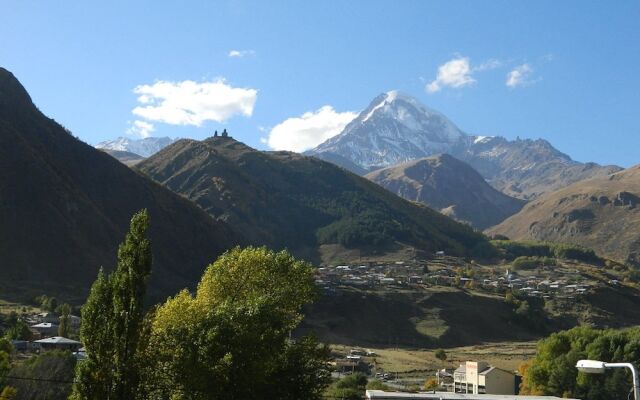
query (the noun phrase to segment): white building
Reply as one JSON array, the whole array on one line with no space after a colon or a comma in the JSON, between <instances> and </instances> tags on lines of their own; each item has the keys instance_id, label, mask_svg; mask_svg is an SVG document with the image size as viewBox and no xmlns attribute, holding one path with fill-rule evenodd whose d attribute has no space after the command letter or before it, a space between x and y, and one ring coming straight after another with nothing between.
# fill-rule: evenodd
<instances>
[{"instance_id":1,"label":"white building","mask_svg":"<svg viewBox=\"0 0 640 400\"><path fill-rule=\"evenodd\" d=\"M506 395L476 394L460 394L448 392L426 392L418 393L392 392L377 390L366 390L366 399L373 400L400 400L404 399L421 400L560 400L560 398L553 396L528 396ZM568 399L575 400L577 399Z\"/></svg>"},{"instance_id":2,"label":"white building","mask_svg":"<svg viewBox=\"0 0 640 400\"><path fill-rule=\"evenodd\" d=\"M512 395L516 394L516 381L515 374L511 372L490 366L485 362L477 362L467 361L454 371L454 392L465 394L497 394Z\"/></svg>"}]
</instances>

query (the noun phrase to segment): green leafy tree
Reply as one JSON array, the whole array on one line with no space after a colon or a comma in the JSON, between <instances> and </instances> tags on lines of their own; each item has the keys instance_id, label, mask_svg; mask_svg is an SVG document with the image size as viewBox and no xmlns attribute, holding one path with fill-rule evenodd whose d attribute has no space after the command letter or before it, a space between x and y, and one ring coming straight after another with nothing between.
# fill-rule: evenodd
<instances>
[{"instance_id":1,"label":"green leafy tree","mask_svg":"<svg viewBox=\"0 0 640 400\"><path fill-rule=\"evenodd\" d=\"M327 362L328 350L311 338L303 338L293 342L288 339L291 332L302 319L302 307L313 299L315 292L311 265L295 259L286 252L275 252L262 248L248 248L244 249L236 248L224 254L206 270L194 296L185 290L169 300L155 311L147 354L148 366L145 377L149 398L194 399L225 399L232 398L271 399L319 399L330 378Z\"/></svg>"},{"instance_id":2,"label":"green leafy tree","mask_svg":"<svg viewBox=\"0 0 640 400\"><path fill-rule=\"evenodd\" d=\"M5 331L5 338L12 340L31 340L33 335L28 326L24 321L19 319L11 326Z\"/></svg>"},{"instance_id":3,"label":"green leafy tree","mask_svg":"<svg viewBox=\"0 0 640 400\"><path fill-rule=\"evenodd\" d=\"M0 389L5 385L5 378L11 367L11 355L13 351L13 347L8 339L0 338Z\"/></svg>"},{"instance_id":4,"label":"green leafy tree","mask_svg":"<svg viewBox=\"0 0 640 400\"><path fill-rule=\"evenodd\" d=\"M14 388L10 386L6 386L0 393L0 400L13 400L17 398L17 389Z\"/></svg>"},{"instance_id":5,"label":"green leafy tree","mask_svg":"<svg viewBox=\"0 0 640 400\"><path fill-rule=\"evenodd\" d=\"M76 369L76 381L74 385L72 399L92 399L109 398L112 391L113 372L112 368L113 352L113 337L111 329L113 306L113 297L109 279L101 268L96 280L93 284L87 300L81 311L82 319L80 334L81 340L86 348L87 358L83 362L79 363Z\"/></svg>"},{"instance_id":6,"label":"green leafy tree","mask_svg":"<svg viewBox=\"0 0 640 400\"><path fill-rule=\"evenodd\" d=\"M11 367L10 361L10 354L4 351L0 351L0 387L2 387L6 384L5 378Z\"/></svg>"},{"instance_id":7,"label":"green leafy tree","mask_svg":"<svg viewBox=\"0 0 640 400\"><path fill-rule=\"evenodd\" d=\"M339 380L332 385L327 391L326 395L328 397L347 400L361 400L364 396L367 384L367 377L361 373L355 373Z\"/></svg>"},{"instance_id":8,"label":"green leafy tree","mask_svg":"<svg viewBox=\"0 0 640 400\"><path fill-rule=\"evenodd\" d=\"M73 379L76 362L76 358L68 351L64 351L52 350L31 358L22 363L18 363L11 369L9 381L9 385L17 389L17 398L21 399L40 400L60 400L67 399L71 390L71 382Z\"/></svg>"},{"instance_id":9,"label":"green leafy tree","mask_svg":"<svg viewBox=\"0 0 640 400\"><path fill-rule=\"evenodd\" d=\"M579 359L595 359L611 362L630 362L638 366L640 359L640 328L620 330L598 330L582 327L578 327L570 330L555 333L539 343L536 356L528 365L522 368L523 381L521 385L521 394L539 394L600 400L616 398L627 398L632 383L630 375L624 370L613 370L601 375L592 375L581 373L574 366Z\"/></svg>"},{"instance_id":10,"label":"green leafy tree","mask_svg":"<svg viewBox=\"0 0 640 400\"><path fill-rule=\"evenodd\" d=\"M11 355L14 349L13 346L9 340L5 338L0 338L0 352L4 352L10 355Z\"/></svg>"},{"instance_id":11,"label":"green leafy tree","mask_svg":"<svg viewBox=\"0 0 640 400\"><path fill-rule=\"evenodd\" d=\"M58 306L58 300L54 297L50 297L47 302L46 305L46 310L51 312L55 311Z\"/></svg>"},{"instance_id":12,"label":"green leafy tree","mask_svg":"<svg viewBox=\"0 0 640 400\"><path fill-rule=\"evenodd\" d=\"M93 285L88 299L82 310L83 323L81 330L81 339L87 350L87 360L78 365L72 399L135 399L139 390L141 363L140 357L144 341L141 337L144 325L143 299L145 294L146 282L151 270L151 244L147 237L147 233L149 222L148 213L144 210L133 216L125 241L119 246L116 270L107 278L101 270Z\"/></svg>"},{"instance_id":13,"label":"green leafy tree","mask_svg":"<svg viewBox=\"0 0 640 400\"><path fill-rule=\"evenodd\" d=\"M115 340L114 353L114 392L117 399L132 399L139 383L137 354L144 316L143 301L146 290L146 282L151 272L152 257L151 250L151 244L147 236L149 222L148 213L144 210L135 215L131 221L130 229L123 244L119 247L117 268L112 276L113 304L113 320L112 327Z\"/></svg>"},{"instance_id":14,"label":"green leafy tree","mask_svg":"<svg viewBox=\"0 0 640 400\"><path fill-rule=\"evenodd\" d=\"M68 303L64 303L57 307L56 312L60 313L60 322L58 330L58 335L64 337L68 337L70 332L70 320L69 320L71 312L71 307Z\"/></svg>"},{"instance_id":15,"label":"green leafy tree","mask_svg":"<svg viewBox=\"0 0 640 400\"><path fill-rule=\"evenodd\" d=\"M447 360L447 355L444 349L439 349L435 351L435 356L438 360L445 361Z\"/></svg>"}]
</instances>

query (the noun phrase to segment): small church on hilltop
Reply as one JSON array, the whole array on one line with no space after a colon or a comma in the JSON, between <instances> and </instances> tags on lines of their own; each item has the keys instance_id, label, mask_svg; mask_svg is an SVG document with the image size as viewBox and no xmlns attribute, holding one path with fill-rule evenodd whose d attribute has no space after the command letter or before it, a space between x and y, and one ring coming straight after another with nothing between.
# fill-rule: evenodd
<instances>
[{"instance_id":1,"label":"small church on hilltop","mask_svg":"<svg viewBox=\"0 0 640 400\"><path fill-rule=\"evenodd\" d=\"M216 130L214 133L214 137L230 137L226 129L226 127L221 134L222 135L218 135L218 131Z\"/></svg>"}]
</instances>

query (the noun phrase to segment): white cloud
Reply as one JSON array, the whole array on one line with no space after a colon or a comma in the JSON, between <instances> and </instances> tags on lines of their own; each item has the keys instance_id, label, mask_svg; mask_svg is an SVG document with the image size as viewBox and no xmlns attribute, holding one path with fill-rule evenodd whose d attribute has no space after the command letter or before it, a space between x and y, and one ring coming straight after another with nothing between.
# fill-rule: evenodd
<instances>
[{"instance_id":1,"label":"white cloud","mask_svg":"<svg viewBox=\"0 0 640 400\"><path fill-rule=\"evenodd\" d=\"M232 50L228 52L228 57L233 58L241 58L247 56L255 55L255 51L253 50Z\"/></svg>"},{"instance_id":2,"label":"white cloud","mask_svg":"<svg viewBox=\"0 0 640 400\"><path fill-rule=\"evenodd\" d=\"M555 58L553 54L551 53L549 53L541 57L541 61L544 62L552 62L554 59Z\"/></svg>"},{"instance_id":3,"label":"white cloud","mask_svg":"<svg viewBox=\"0 0 640 400\"><path fill-rule=\"evenodd\" d=\"M137 120L131 123L127 131L128 134L145 138L149 137L155 129L153 124L143 121Z\"/></svg>"},{"instance_id":4,"label":"white cloud","mask_svg":"<svg viewBox=\"0 0 640 400\"><path fill-rule=\"evenodd\" d=\"M502 61L495 59L490 59L486 61L477 66L473 67L472 71L484 71L491 70L502 67L503 64Z\"/></svg>"},{"instance_id":5,"label":"white cloud","mask_svg":"<svg viewBox=\"0 0 640 400\"><path fill-rule=\"evenodd\" d=\"M530 78L533 73L533 68L527 63L517 66L513 69L507 74L506 85L511 88L515 88L521 86L525 86L536 82Z\"/></svg>"},{"instance_id":6,"label":"white cloud","mask_svg":"<svg viewBox=\"0 0 640 400\"><path fill-rule=\"evenodd\" d=\"M442 88L447 87L460 88L471 85L477 81L471 76L472 70L470 66L469 59L465 57L460 57L451 60L440 66L438 70L437 78L433 81L426 85L427 92L432 93L439 92Z\"/></svg>"},{"instance_id":7,"label":"white cloud","mask_svg":"<svg viewBox=\"0 0 640 400\"><path fill-rule=\"evenodd\" d=\"M330 138L340 133L346 125L356 117L358 113L350 112L337 112L330 106L326 105L315 111L306 112L302 116L298 117L289 118L273 127L270 132L267 141L270 148L277 150L287 150L297 152L302 152L318 145Z\"/></svg>"},{"instance_id":8,"label":"white cloud","mask_svg":"<svg viewBox=\"0 0 640 400\"><path fill-rule=\"evenodd\" d=\"M204 121L211 121L222 122L235 115L251 116L257 96L257 90L249 88L234 88L221 79L208 82L197 82L189 80L179 82L159 81L151 85L139 85L133 91L140 96L136 99L141 104L133 109L133 114L148 121L159 122L174 125L184 125L201 126Z\"/></svg>"}]
</instances>

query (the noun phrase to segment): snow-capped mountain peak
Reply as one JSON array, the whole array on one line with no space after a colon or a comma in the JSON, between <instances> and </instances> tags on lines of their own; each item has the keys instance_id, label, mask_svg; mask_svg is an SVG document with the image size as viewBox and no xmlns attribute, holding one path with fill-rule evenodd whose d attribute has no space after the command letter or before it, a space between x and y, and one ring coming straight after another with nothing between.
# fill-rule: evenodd
<instances>
[{"instance_id":1,"label":"snow-capped mountain peak","mask_svg":"<svg viewBox=\"0 0 640 400\"><path fill-rule=\"evenodd\" d=\"M178 139L172 139L168 137L151 137L140 139L131 139L124 137L119 137L115 139L98 143L95 147L99 149L125 151L137 154L144 157L149 157L177 140Z\"/></svg>"},{"instance_id":2,"label":"snow-capped mountain peak","mask_svg":"<svg viewBox=\"0 0 640 400\"><path fill-rule=\"evenodd\" d=\"M359 116L346 126L342 133L330 139L314 149L311 154L330 151L348 158L365 167L386 166L431 154L451 151L466 135L442 114L425 106L417 99L396 90L379 94Z\"/></svg>"}]
</instances>

